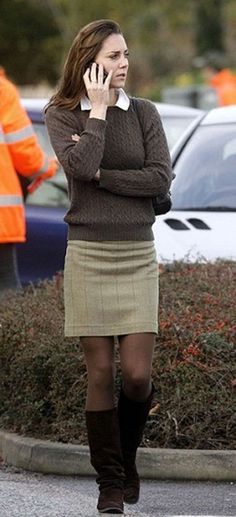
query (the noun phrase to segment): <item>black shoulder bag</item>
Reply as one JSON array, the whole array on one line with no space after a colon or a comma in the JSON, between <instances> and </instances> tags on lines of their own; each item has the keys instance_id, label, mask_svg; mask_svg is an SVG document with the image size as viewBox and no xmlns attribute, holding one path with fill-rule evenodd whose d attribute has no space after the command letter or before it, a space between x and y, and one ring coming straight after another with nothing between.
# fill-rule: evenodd
<instances>
[{"instance_id":1,"label":"black shoulder bag","mask_svg":"<svg viewBox=\"0 0 236 517\"><path fill-rule=\"evenodd\" d=\"M152 198L153 207L154 209L155 215L161 215L166 213L170 211L172 204L171 197L171 193L170 191L164 196L158 196L158 195ZM139 114L138 107L138 103L136 98L133 98L132 100L135 111L143 134L143 129Z\"/></svg>"}]
</instances>

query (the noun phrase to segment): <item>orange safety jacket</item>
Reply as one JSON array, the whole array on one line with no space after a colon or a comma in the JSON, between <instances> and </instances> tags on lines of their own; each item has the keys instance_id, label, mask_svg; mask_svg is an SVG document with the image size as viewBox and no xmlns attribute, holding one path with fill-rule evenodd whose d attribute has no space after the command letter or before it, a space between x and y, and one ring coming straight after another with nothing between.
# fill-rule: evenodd
<instances>
[{"instance_id":1,"label":"orange safety jacket","mask_svg":"<svg viewBox=\"0 0 236 517\"><path fill-rule=\"evenodd\" d=\"M218 100L219 106L224 106L229 105L236 104L236 77L230 70L226 69L222 69L222 70L218 72L214 75L210 81L210 85L215 89L218 96Z\"/></svg>"},{"instance_id":2,"label":"orange safety jacket","mask_svg":"<svg viewBox=\"0 0 236 517\"><path fill-rule=\"evenodd\" d=\"M36 178L46 179L54 175L57 169L56 161L52 158L48 158L42 150L38 142L30 120L20 102L20 98L17 89L7 78L0 74L0 243L12 243L25 241L26 237L25 218L22 191L18 177L18 173L26 177L33 181Z\"/></svg>"}]
</instances>

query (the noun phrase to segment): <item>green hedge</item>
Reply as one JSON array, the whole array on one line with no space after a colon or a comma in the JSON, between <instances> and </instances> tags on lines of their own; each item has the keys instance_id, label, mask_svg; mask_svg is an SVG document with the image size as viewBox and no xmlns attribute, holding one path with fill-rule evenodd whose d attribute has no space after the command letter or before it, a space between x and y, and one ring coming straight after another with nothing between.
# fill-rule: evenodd
<instances>
[{"instance_id":1,"label":"green hedge","mask_svg":"<svg viewBox=\"0 0 236 517\"><path fill-rule=\"evenodd\" d=\"M162 268L160 278L160 329L154 356L153 378L157 389L155 400L146 428L143 445L153 447L221 449L236 449L236 409L235 405L236 365L235 345L236 339L235 310L236 262L218 262L214 264L190 264L176 263ZM62 275L58 275L53 281L25 288L22 294L7 293L0 303L0 366L1 370L0 387L0 427L27 435L67 442L86 444L84 409L86 393L86 370L78 338L63 338L63 306ZM120 383L119 356L118 352L116 357L118 370L117 391Z\"/></svg>"}]
</instances>

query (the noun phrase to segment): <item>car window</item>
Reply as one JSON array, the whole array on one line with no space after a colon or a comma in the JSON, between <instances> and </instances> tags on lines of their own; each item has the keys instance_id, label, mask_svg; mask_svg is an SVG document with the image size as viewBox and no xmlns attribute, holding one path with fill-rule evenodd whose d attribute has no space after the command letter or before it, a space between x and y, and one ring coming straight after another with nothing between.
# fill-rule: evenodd
<instances>
[{"instance_id":1,"label":"car window","mask_svg":"<svg viewBox=\"0 0 236 517\"><path fill-rule=\"evenodd\" d=\"M185 130L193 121L196 117L178 117L162 116L161 118L166 135L169 148L171 149Z\"/></svg>"},{"instance_id":2,"label":"car window","mask_svg":"<svg viewBox=\"0 0 236 517\"><path fill-rule=\"evenodd\" d=\"M67 192L67 183L65 175L61 166L53 178L43 182L40 187L36 189L33 193L27 196L26 203L28 205L37 205L51 207L69 207L69 202ZM43 123L33 123L33 126L38 138L40 145L49 156L55 156L55 154L50 143L50 142L46 127Z\"/></svg>"},{"instance_id":3,"label":"car window","mask_svg":"<svg viewBox=\"0 0 236 517\"><path fill-rule=\"evenodd\" d=\"M223 208L236 209L236 124L224 124L220 125L199 127L182 151L175 165L174 170L176 177L172 185L173 209L202 209L206 208L213 209L219 207Z\"/></svg>"}]
</instances>

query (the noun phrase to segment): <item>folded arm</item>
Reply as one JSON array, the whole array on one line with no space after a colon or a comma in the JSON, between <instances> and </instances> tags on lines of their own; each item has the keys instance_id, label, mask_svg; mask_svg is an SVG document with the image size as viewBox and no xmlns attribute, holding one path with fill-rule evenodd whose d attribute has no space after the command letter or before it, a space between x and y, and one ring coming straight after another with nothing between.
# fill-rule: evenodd
<instances>
[{"instance_id":1,"label":"folded arm","mask_svg":"<svg viewBox=\"0 0 236 517\"><path fill-rule=\"evenodd\" d=\"M109 170L100 168L100 177L99 186L115 194L127 196L146 197L153 197L157 195L164 196L169 190L172 178L171 162L166 138L160 118L155 106L150 103L145 103L143 109L150 110L145 116L145 122L143 116L142 124L145 152L145 160L142 169L122 170Z\"/></svg>"},{"instance_id":2,"label":"folded arm","mask_svg":"<svg viewBox=\"0 0 236 517\"><path fill-rule=\"evenodd\" d=\"M100 165L103 156L105 141L106 120L95 118L88 118L86 124L85 129L81 132L78 142L71 137L77 132L76 121L74 114L68 110L52 107L46 112L46 122L51 142L59 161L67 174L83 181L91 181L94 177Z\"/></svg>"}]
</instances>

